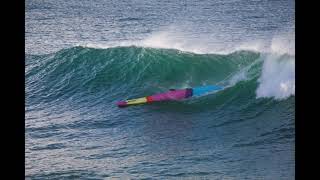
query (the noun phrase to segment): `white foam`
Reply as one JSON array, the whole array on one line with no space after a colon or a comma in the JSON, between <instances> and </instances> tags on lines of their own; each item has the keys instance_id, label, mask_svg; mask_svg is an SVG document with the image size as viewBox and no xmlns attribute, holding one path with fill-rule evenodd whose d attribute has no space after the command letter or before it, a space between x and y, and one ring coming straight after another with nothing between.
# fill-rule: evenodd
<instances>
[{"instance_id":1,"label":"white foam","mask_svg":"<svg viewBox=\"0 0 320 180\"><path fill-rule=\"evenodd\" d=\"M295 93L295 37L294 28L290 28L294 31L283 31L274 36L271 40L270 48L269 49L269 53L265 55L265 58L262 69L262 73L259 79L259 85L256 91L257 98L264 97L273 97L276 99L284 99L296 94Z\"/></svg>"},{"instance_id":2,"label":"white foam","mask_svg":"<svg viewBox=\"0 0 320 180\"><path fill-rule=\"evenodd\" d=\"M279 100L287 98L295 94L295 37L294 28L290 31L283 31L279 32L275 35L269 40L257 40L243 43L238 46L235 50L249 50L253 51L262 52L261 56L264 61L263 64L261 76L259 78L259 85L256 91L257 98L268 97L272 97ZM231 82L238 82L237 78L230 81Z\"/></svg>"},{"instance_id":3,"label":"white foam","mask_svg":"<svg viewBox=\"0 0 320 180\"><path fill-rule=\"evenodd\" d=\"M283 99L287 98L292 95L295 95L295 61L294 57L290 56L290 57L276 54L267 55L267 56L264 62L261 76L259 79L259 86L256 91L257 98L266 97L273 97L276 99Z\"/></svg>"}]
</instances>

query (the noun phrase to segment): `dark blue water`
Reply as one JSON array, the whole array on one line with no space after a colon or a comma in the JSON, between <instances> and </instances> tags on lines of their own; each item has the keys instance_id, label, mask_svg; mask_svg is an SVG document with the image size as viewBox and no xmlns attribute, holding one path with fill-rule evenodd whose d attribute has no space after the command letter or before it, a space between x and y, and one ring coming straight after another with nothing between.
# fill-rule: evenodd
<instances>
[{"instance_id":1,"label":"dark blue water","mask_svg":"<svg viewBox=\"0 0 320 180\"><path fill-rule=\"evenodd\" d=\"M217 1L150 1L132 0L120 1L40 1L28 0L26 4L25 35L26 52L25 82L26 90L25 123L26 136L25 143L25 171L27 179L294 179L295 159L295 53L294 36L295 28L295 1L247 1L239 0ZM224 90L201 97L175 102L167 102L136 106L120 109L114 104L120 100L141 97L165 91L171 88L183 88L211 84L225 85Z\"/></svg>"}]
</instances>

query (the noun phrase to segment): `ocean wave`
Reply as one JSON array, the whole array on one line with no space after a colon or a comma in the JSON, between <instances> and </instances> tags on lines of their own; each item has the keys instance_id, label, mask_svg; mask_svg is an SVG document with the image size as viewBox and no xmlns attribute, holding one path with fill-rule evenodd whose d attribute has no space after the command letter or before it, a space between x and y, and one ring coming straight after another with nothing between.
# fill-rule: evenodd
<instances>
[{"instance_id":1,"label":"ocean wave","mask_svg":"<svg viewBox=\"0 0 320 180\"><path fill-rule=\"evenodd\" d=\"M144 47L131 46L115 47L104 49L91 48L78 46L71 48L63 49L55 53L44 55L26 55L26 90L32 102L47 102L70 98L77 99L80 103L87 96L109 97L113 99L140 97L160 92L165 91L171 88L182 88L205 85L216 84L235 89L240 89L236 86L244 86L244 90L257 93L250 95L257 98L268 97L279 99L285 99L294 94L294 57L287 55L275 55L268 53L263 53L252 51L236 51L225 55L221 54L197 54L190 52L186 52L175 49L167 49ZM236 91L232 96L241 97ZM245 85L241 84L238 82L245 82Z\"/></svg>"}]
</instances>

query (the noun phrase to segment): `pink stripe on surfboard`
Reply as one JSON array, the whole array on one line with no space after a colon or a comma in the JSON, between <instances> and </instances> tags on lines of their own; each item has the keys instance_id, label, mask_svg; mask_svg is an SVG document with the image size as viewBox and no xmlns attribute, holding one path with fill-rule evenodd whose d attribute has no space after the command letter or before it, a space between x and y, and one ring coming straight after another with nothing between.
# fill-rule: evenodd
<instances>
[{"instance_id":1,"label":"pink stripe on surfboard","mask_svg":"<svg viewBox=\"0 0 320 180\"><path fill-rule=\"evenodd\" d=\"M161 93L150 96L152 100L153 101L157 101L174 100L178 100L182 99L186 97L186 89L180 89L182 90L177 90L169 91L165 93Z\"/></svg>"}]
</instances>

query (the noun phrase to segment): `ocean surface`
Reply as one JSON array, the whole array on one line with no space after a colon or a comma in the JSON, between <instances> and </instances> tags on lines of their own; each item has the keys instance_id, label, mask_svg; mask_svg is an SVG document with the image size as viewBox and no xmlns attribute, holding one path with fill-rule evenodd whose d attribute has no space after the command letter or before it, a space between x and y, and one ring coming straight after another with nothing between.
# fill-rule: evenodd
<instances>
[{"instance_id":1,"label":"ocean surface","mask_svg":"<svg viewBox=\"0 0 320 180\"><path fill-rule=\"evenodd\" d=\"M25 6L25 167L26 179L226 179L230 180L245 179L295 179L295 2L291 0L181 0L164 1L148 0L94 0L90 1L78 0L63 1L27 0ZM203 85L223 85L224 89L215 93L174 102L163 102L120 108L115 105L117 101L145 96L167 91L172 88L186 88Z\"/></svg>"}]
</instances>

